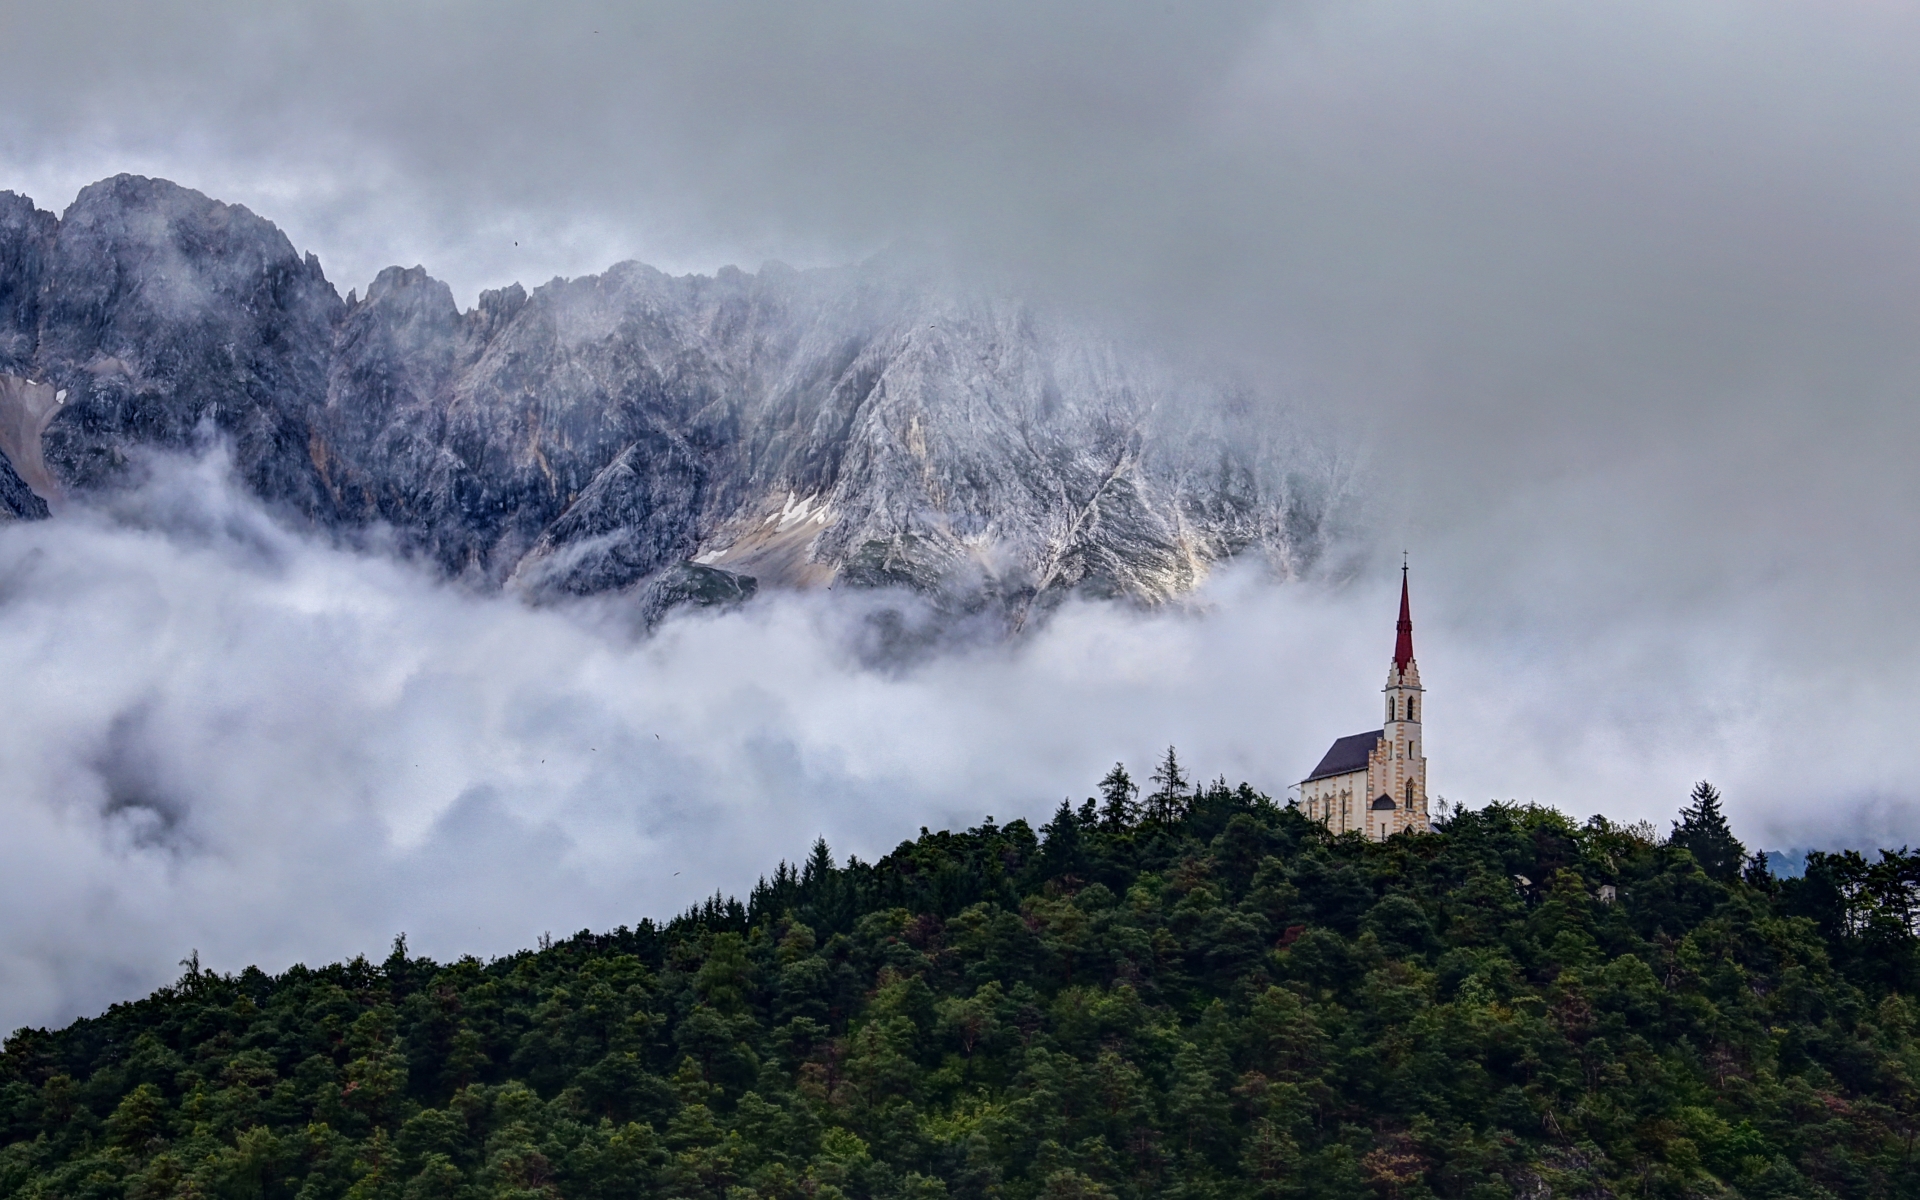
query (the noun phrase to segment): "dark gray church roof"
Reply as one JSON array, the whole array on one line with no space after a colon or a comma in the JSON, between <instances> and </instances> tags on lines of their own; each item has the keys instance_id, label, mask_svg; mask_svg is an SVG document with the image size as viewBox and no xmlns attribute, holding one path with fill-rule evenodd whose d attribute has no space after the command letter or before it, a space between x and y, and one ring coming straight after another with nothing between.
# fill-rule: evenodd
<instances>
[{"instance_id":1,"label":"dark gray church roof","mask_svg":"<svg viewBox=\"0 0 1920 1200\"><path fill-rule=\"evenodd\" d=\"M1339 738L1307 778L1306 782L1329 776L1339 775L1366 769L1372 752L1382 736L1382 729Z\"/></svg>"}]
</instances>

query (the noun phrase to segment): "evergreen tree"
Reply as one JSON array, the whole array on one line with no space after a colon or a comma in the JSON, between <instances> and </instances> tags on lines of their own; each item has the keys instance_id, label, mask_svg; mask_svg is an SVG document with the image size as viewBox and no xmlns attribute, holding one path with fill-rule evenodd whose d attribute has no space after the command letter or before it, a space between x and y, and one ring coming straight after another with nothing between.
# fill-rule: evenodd
<instances>
[{"instance_id":1,"label":"evergreen tree","mask_svg":"<svg viewBox=\"0 0 1920 1200\"><path fill-rule=\"evenodd\" d=\"M1178 761L1174 747L1169 745L1164 758L1156 767L1151 777L1157 788L1148 798L1148 814L1161 822L1171 822L1184 815L1190 796L1190 783Z\"/></svg>"},{"instance_id":2,"label":"evergreen tree","mask_svg":"<svg viewBox=\"0 0 1920 1200\"><path fill-rule=\"evenodd\" d=\"M1695 785L1690 797L1691 803L1681 810L1680 819L1676 823L1669 843L1689 850L1708 875L1723 882L1730 882L1736 877L1746 858L1745 848L1734 836L1721 810L1719 793L1709 782L1702 780Z\"/></svg>"},{"instance_id":3,"label":"evergreen tree","mask_svg":"<svg viewBox=\"0 0 1920 1200\"><path fill-rule=\"evenodd\" d=\"M1068 801L1063 799L1052 821L1042 827L1042 869L1048 876L1057 877L1073 874L1081 870L1081 837L1078 819Z\"/></svg>"},{"instance_id":4,"label":"evergreen tree","mask_svg":"<svg viewBox=\"0 0 1920 1200\"><path fill-rule=\"evenodd\" d=\"M1138 818L1136 799L1140 790L1132 780L1123 763L1117 762L1100 782L1099 786L1102 796L1101 818L1104 826L1110 830L1118 830L1130 827Z\"/></svg>"},{"instance_id":5,"label":"evergreen tree","mask_svg":"<svg viewBox=\"0 0 1920 1200\"><path fill-rule=\"evenodd\" d=\"M809 889L823 887L829 883L835 870L833 855L824 837L818 837L804 866L801 879L802 887Z\"/></svg>"}]
</instances>

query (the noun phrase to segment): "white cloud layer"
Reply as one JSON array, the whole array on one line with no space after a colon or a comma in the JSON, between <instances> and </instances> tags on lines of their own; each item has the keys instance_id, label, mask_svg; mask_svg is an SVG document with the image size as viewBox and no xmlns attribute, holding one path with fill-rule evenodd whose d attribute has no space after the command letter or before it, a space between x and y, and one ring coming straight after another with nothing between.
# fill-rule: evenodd
<instances>
[{"instance_id":1,"label":"white cloud layer","mask_svg":"<svg viewBox=\"0 0 1920 1200\"><path fill-rule=\"evenodd\" d=\"M1072 604L1031 637L883 670L862 664L862 610L881 597L775 594L727 615L688 615L637 639L613 605L547 611L446 586L389 559L333 549L284 530L228 486L220 458L162 466L147 490L99 510L0 528L0 670L14 702L0 731L7 781L0 802L0 1026L63 1021L168 981L190 948L218 970L378 953L396 931L433 956L505 953L554 932L664 918L718 889L739 893L780 859L798 860L815 835L870 860L918 829L1047 816L1062 797L1080 798L1117 757L1142 775L1169 741L1195 770L1283 794L1334 737L1368 727L1390 652L1395 580L1385 577L1339 589L1269 585L1252 569L1216 577L1199 612L1148 614L1114 605ZM1777 669L1741 613L1714 612L1663 629L1609 621L1561 641L1515 639L1478 609L1468 579L1436 573L1416 593L1417 644L1431 696L1428 737L1435 789L1459 802L1511 797L1555 802L1572 812L1666 819L1702 774L1725 786L1738 828L1757 844L1829 844L1837 822L1799 803L1817 797L1863 837L1917 826L1901 796L1899 771L1830 765L1815 751L1831 737L1894 738L1903 701L1896 680L1795 690L1763 681Z\"/></svg>"}]
</instances>

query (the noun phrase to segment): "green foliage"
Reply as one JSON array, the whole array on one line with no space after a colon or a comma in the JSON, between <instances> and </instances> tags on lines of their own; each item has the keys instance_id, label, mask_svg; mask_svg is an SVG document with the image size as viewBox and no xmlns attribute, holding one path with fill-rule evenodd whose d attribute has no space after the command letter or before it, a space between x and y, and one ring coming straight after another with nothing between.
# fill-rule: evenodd
<instances>
[{"instance_id":1,"label":"green foliage","mask_svg":"<svg viewBox=\"0 0 1920 1200\"><path fill-rule=\"evenodd\" d=\"M1038 834L1023 822L920 835L877 863L838 863L822 841L798 869L783 864L743 901L717 896L673 922L578 935L494 962L433 963L396 942L387 959L220 976L191 961L176 985L60 1031L20 1030L0 1054L0 1198L470 1200L498 1197L924 1200L1191 1197L1896 1196L1920 1193L1911 1151L1920 1122L1920 855L1812 855L1805 879L1780 883L1742 862L1715 798L1698 793L1669 844L1598 819L1581 825L1545 808L1494 806L1382 844L1333 835L1244 786L1192 785L1169 753L1144 811L1123 768L1108 775L1099 801L1062 806Z\"/></svg>"}]
</instances>

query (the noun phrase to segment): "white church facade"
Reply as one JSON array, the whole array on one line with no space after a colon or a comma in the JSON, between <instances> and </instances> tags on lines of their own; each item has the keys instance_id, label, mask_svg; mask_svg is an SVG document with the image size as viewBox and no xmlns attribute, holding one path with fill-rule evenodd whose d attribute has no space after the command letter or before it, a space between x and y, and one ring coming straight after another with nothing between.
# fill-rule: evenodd
<instances>
[{"instance_id":1,"label":"white church facade","mask_svg":"<svg viewBox=\"0 0 1920 1200\"><path fill-rule=\"evenodd\" d=\"M1385 712L1382 729L1339 738L1301 785L1301 811L1337 833L1358 831L1371 840L1383 840L1402 831L1430 831L1427 807L1426 766L1421 735L1424 695L1412 645L1412 627L1405 566L1395 649L1384 690Z\"/></svg>"}]
</instances>

